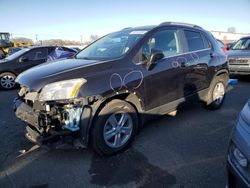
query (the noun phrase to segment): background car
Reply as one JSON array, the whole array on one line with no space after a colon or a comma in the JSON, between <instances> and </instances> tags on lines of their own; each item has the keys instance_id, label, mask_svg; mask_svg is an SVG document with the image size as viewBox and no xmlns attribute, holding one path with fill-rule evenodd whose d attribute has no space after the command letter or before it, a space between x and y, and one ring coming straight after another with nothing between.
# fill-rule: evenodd
<instances>
[{"instance_id":1,"label":"background car","mask_svg":"<svg viewBox=\"0 0 250 188\"><path fill-rule=\"evenodd\" d=\"M221 40L217 39L218 43L219 46L224 53L228 52L227 51L227 47Z\"/></svg>"},{"instance_id":2,"label":"background car","mask_svg":"<svg viewBox=\"0 0 250 188\"><path fill-rule=\"evenodd\" d=\"M72 47L69 49L75 50L73 51L79 52L81 49L77 47Z\"/></svg>"},{"instance_id":3,"label":"background car","mask_svg":"<svg viewBox=\"0 0 250 188\"><path fill-rule=\"evenodd\" d=\"M237 123L232 132L230 142L228 153L227 167L228 175L228 188L245 187L250 187L250 169L249 165L250 159L250 100L249 100L244 107L239 116L238 119Z\"/></svg>"},{"instance_id":4,"label":"background car","mask_svg":"<svg viewBox=\"0 0 250 188\"><path fill-rule=\"evenodd\" d=\"M54 61L52 60L67 58L72 57L77 53L76 51L69 48L63 47L56 47L48 56L48 61Z\"/></svg>"},{"instance_id":5,"label":"background car","mask_svg":"<svg viewBox=\"0 0 250 188\"><path fill-rule=\"evenodd\" d=\"M249 37L245 37L240 39L227 53L229 66L230 74L233 75L250 75L250 35Z\"/></svg>"},{"instance_id":6,"label":"background car","mask_svg":"<svg viewBox=\"0 0 250 188\"><path fill-rule=\"evenodd\" d=\"M230 42L226 43L227 50L229 50L237 43L235 42Z\"/></svg>"},{"instance_id":7,"label":"background car","mask_svg":"<svg viewBox=\"0 0 250 188\"><path fill-rule=\"evenodd\" d=\"M40 47L24 48L9 56L2 60L0 60L0 88L6 90L14 88L16 84L15 81L17 75L26 70L39 64L47 62L49 60L51 61L56 59L67 58L72 57L75 53L77 53L72 50L65 47L49 46L44 46Z\"/></svg>"}]
</instances>

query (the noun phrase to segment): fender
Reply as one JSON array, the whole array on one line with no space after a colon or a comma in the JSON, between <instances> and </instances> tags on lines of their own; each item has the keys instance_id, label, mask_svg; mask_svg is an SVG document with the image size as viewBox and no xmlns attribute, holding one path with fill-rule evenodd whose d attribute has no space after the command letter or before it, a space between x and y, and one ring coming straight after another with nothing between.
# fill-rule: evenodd
<instances>
[{"instance_id":1,"label":"fender","mask_svg":"<svg viewBox=\"0 0 250 188\"><path fill-rule=\"evenodd\" d=\"M143 101L137 96L136 92L132 92L127 90L125 91L121 91L112 95L110 95L106 97L98 96L90 97L92 101L90 101L94 104L90 105L86 105L84 106L81 118L80 127L80 138L84 146L88 147L90 139L91 131L91 130L93 126L95 117L97 117L99 112L105 104L114 99L119 99L124 100L128 102L132 105L133 105L139 115L140 113L144 111ZM139 117L139 131L142 126L143 124L143 117Z\"/></svg>"},{"instance_id":2,"label":"fender","mask_svg":"<svg viewBox=\"0 0 250 188\"><path fill-rule=\"evenodd\" d=\"M15 75L16 77L18 74L18 73L14 71L5 70L1 70L0 72L0 76L4 73L11 73Z\"/></svg>"}]
</instances>

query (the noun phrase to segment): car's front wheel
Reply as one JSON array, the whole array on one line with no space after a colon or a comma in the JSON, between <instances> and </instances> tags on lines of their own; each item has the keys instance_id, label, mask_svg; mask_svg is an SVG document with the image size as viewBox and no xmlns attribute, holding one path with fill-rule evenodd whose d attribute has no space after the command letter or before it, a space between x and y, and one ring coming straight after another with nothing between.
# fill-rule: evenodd
<instances>
[{"instance_id":1,"label":"car's front wheel","mask_svg":"<svg viewBox=\"0 0 250 188\"><path fill-rule=\"evenodd\" d=\"M94 122L94 126L93 128L91 137L93 145L93 149L100 155L112 155L123 151L128 148L128 147L135 138L138 122L137 113L133 106L127 102L120 100L113 100L106 104L101 110L96 118Z\"/></svg>"},{"instance_id":2,"label":"car's front wheel","mask_svg":"<svg viewBox=\"0 0 250 188\"><path fill-rule=\"evenodd\" d=\"M16 84L15 82L16 76L15 74L9 72L5 72L5 73L0 74L0 88L5 90L9 90L15 88Z\"/></svg>"}]
</instances>

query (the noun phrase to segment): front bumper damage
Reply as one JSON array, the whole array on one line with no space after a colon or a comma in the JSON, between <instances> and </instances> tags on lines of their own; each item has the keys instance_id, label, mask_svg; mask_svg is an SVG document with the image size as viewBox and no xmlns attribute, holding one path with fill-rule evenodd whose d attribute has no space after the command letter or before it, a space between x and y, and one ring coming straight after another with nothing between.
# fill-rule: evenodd
<instances>
[{"instance_id":1,"label":"front bumper damage","mask_svg":"<svg viewBox=\"0 0 250 188\"><path fill-rule=\"evenodd\" d=\"M78 147L86 147L88 139L88 133L92 116L92 109L90 105L87 104L90 102L83 98L79 99L75 99L64 101L59 101L41 102L37 99L39 94L35 92L26 92L22 93L22 88L18 97L14 101L14 109L15 113L18 118L26 123L26 137L31 141L40 145L45 145L53 147L53 146L57 147L61 145L68 144Z\"/></svg>"}]
</instances>

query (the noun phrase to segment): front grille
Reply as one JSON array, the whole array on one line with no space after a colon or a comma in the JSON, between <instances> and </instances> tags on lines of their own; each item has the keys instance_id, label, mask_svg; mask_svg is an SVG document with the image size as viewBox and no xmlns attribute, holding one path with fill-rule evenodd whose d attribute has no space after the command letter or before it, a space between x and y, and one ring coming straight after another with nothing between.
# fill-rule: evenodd
<instances>
[{"instance_id":1,"label":"front grille","mask_svg":"<svg viewBox=\"0 0 250 188\"><path fill-rule=\"evenodd\" d=\"M238 58L240 59L234 58L230 58L228 62L230 66L231 65L235 65L248 66L250 65L250 60L249 59L245 59L241 58L243 59Z\"/></svg>"}]
</instances>

